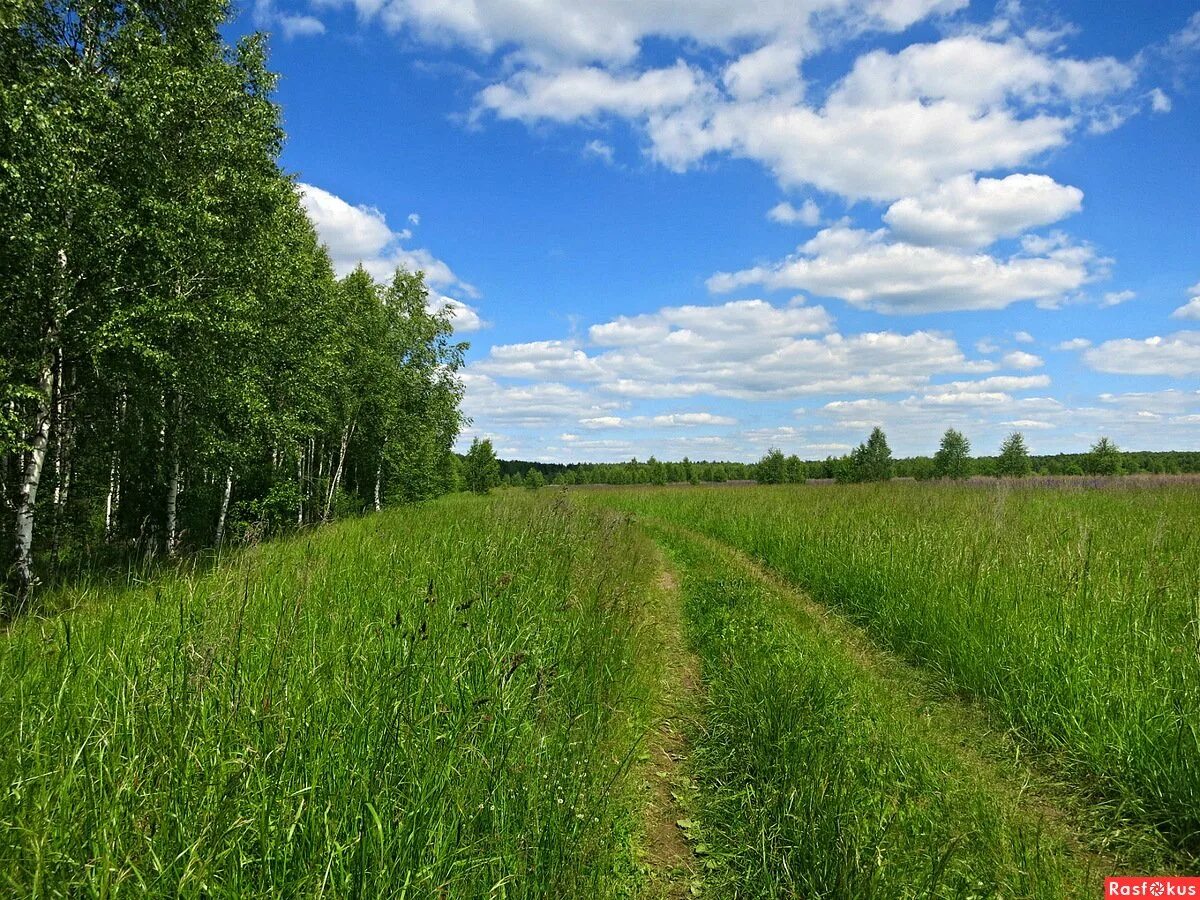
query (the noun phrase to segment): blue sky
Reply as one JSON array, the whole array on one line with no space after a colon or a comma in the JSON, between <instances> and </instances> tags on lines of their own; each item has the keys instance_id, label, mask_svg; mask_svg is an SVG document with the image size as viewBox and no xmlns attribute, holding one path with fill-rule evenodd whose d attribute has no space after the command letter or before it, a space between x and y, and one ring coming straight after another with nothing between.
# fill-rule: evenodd
<instances>
[{"instance_id":1,"label":"blue sky","mask_svg":"<svg viewBox=\"0 0 1200 900\"><path fill-rule=\"evenodd\" d=\"M993 453L1006 433L1021 429L1036 453L1081 450L1103 433L1130 449L1200 449L1200 7L1197 3L973 2L962 0L645 0L259 0L243 9L233 30L269 30L288 137L283 164L297 175L307 208L342 273L361 261L381 276L397 264L421 268L471 344L464 405L473 422L462 439L490 435L502 456L529 459L756 458L773 445L811 459L842 453L881 423L900 454L931 453L946 426L963 429L979 453Z\"/></svg>"}]
</instances>

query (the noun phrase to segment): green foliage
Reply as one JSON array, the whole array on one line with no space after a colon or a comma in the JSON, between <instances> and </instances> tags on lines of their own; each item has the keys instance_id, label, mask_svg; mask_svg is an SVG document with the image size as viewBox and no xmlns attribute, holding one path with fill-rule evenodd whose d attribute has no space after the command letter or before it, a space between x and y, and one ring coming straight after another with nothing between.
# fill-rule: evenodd
<instances>
[{"instance_id":1,"label":"green foliage","mask_svg":"<svg viewBox=\"0 0 1200 900\"><path fill-rule=\"evenodd\" d=\"M1085 459L1085 470L1088 474L1106 476L1121 474L1122 464L1120 451L1116 444L1107 437L1101 437L1090 449Z\"/></svg>"},{"instance_id":2,"label":"green foliage","mask_svg":"<svg viewBox=\"0 0 1200 900\"><path fill-rule=\"evenodd\" d=\"M848 458L846 464L839 471L837 475L839 481L848 482L873 482L890 480L893 475L893 461L891 451L883 431L880 427L876 426L865 443L859 445Z\"/></svg>"},{"instance_id":3,"label":"green foliage","mask_svg":"<svg viewBox=\"0 0 1200 900\"><path fill-rule=\"evenodd\" d=\"M762 458L755 467L755 480L762 484L783 484L786 480L786 460L782 451L777 448L771 448Z\"/></svg>"},{"instance_id":4,"label":"green foliage","mask_svg":"<svg viewBox=\"0 0 1200 900\"><path fill-rule=\"evenodd\" d=\"M960 432L951 428L946 431L941 440L939 448L933 459L933 475L940 478L961 479L965 478L971 473L970 444L966 437Z\"/></svg>"},{"instance_id":5,"label":"green foliage","mask_svg":"<svg viewBox=\"0 0 1200 900\"><path fill-rule=\"evenodd\" d=\"M539 470L535 469L531 469L527 471L524 480L524 485L527 489L535 491L545 486L546 482L545 478Z\"/></svg>"},{"instance_id":6,"label":"green foliage","mask_svg":"<svg viewBox=\"0 0 1200 900\"><path fill-rule=\"evenodd\" d=\"M768 452L754 467L754 479L761 484L801 484L805 482L807 477L807 466L795 454L785 457L781 450L772 447Z\"/></svg>"},{"instance_id":7,"label":"green foliage","mask_svg":"<svg viewBox=\"0 0 1200 900\"><path fill-rule=\"evenodd\" d=\"M995 469L997 475L1001 477L1024 477L1030 475L1033 469L1032 461L1023 435L1019 432L1013 432L1005 440L1002 445Z\"/></svg>"},{"instance_id":8,"label":"green foliage","mask_svg":"<svg viewBox=\"0 0 1200 900\"><path fill-rule=\"evenodd\" d=\"M229 6L217 0L118 3L112 0L20 4L17 23L0 23L0 298L0 464L21 481L11 491L18 509L0 524L0 539L12 552L18 593L24 593L35 551L47 563L77 554L147 552L210 545L229 521L257 515L256 532L324 520L337 513L437 496L453 479L444 462L461 424L459 371L465 345L454 342L448 313L431 313L421 273L400 272L384 287L359 270L339 283L278 157L283 137L263 38L254 35L231 47L220 37Z\"/></svg>"},{"instance_id":9,"label":"green foliage","mask_svg":"<svg viewBox=\"0 0 1200 900\"><path fill-rule=\"evenodd\" d=\"M463 478L468 490L481 495L489 493L491 489L501 484L500 472L491 440L474 438L463 463Z\"/></svg>"}]
</instances>

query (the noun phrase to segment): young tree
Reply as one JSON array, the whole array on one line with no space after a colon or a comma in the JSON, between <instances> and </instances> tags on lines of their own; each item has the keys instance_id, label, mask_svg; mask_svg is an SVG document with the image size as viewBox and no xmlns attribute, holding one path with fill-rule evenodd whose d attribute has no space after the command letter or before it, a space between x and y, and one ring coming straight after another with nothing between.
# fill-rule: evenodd
<instances>
[{"instance_id":1,"label":"young tree","mask_svg":"<svg viewBox=\"0 0 1200 900\"><path fill-rule=\"evenodd\" d=\"M802 484L806 482L807 478L807 469L805 464L797 455L793 454L788 456L785 462L785 482L791 484Z\"/></svg>"},{"instance_id":2,"label":"young tree","mask_svg":"<svg viewBox=\"0 0 1200 900\"><path fill-rule=\"evenodd\" d=\"M893 461L891 451L883 431L880 427L876 426L866 442L854 450L850 459L850 480L858 482L873 482L891 480L893 472Z\"/></svg>"},{"instance_id":3,"label":"young tree","mask_svg":"<svg viewBox=\"0 0 1200 900\"><path fill-rule=\"evenodd\" d=\"M777 448L771 448L754 467L754 476L756 481L761 484L783 484L786 480L786 459L782 451Z\"/></svg>"},{"instance_id":4,"label":"young tree","mask_svg":"<svg viewBox=\"0 0 1200 900\"><path fill-rule=\"evenodd\" d=\"M469 490L482 495L489 493L491 489L500 485L501 481L499 464L496 458L491 440L474 438L463 463L463 478Z\"/></svg>"},{"instance_id":5,"label":"young tree","mask_svg":"<svg viewBox=\"0 0 1200 900\"><path fill-rule=\"evenodd\" d=\"M1121 451L1115 443L1105 436L1100 438L1091 447L1084 461L1086 473L1096 475L1115 475L1120 474L1122 467Z\"/></svg>"},{"instance_id":6,"label":"young tree","mask_svg":"<svg viewBox=\"0 0 1200 900\"><path fill-rule=\"evenodd\" d=\"M1028 449L1023 436L1020 432L1013 432L1005 440L1002 445L996 466L996 474L1000 477L1026 477L1032 472L1032 464Z\"/></svg>"},{"instance_id":7,"label":"young tree","mask_svg":"<svg viewBox=\"0 0 1200 900\"><path fill-rule=\"evenodd\" d=\"M524 479L524 486L531 491L535 491L545 486L546 482L545 478L541 471L535 467L531 467L526 471Z\"/></svg>"},{"instance_id":8,"label":"young tree","mask_svg":"<svg viewBox=\"0 0 1200 900\"><path fill-rule=\"evenodd\" d=\"M957 479L966 478L970 473L970 443L961 432L951 428L946 431L941 440L940 447L934 457L933 473L935 477Z\"/></svg>"}]
</instances>

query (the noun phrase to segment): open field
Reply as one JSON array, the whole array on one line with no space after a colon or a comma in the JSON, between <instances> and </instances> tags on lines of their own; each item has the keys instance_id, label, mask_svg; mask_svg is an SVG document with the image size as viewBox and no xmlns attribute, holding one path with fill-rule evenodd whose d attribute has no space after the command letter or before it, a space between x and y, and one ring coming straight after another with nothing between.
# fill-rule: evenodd
<instances>
[{"instance_id":1,"label":"open field","mask_svg":"<svg viewBox=\"0 0 1200 900\"><path fill-rule=\"evenodd\" d=\"M914 485L764 488L738 492L705 490L605 494L604 503L687 526L754 557L813 597L865 627L871 639L938 677L946 691L977 701L1060 778L1082 788L1116 844L1131 842L1146 851L1162 842L1193 868L1200 849L1200 543L1195 538L1200 496L1193 485L1119 486L1104 491L1013 489L1001 483L986 486Z\"/></svg>"},{"instance_id":2,"label":"open field","mask_svg":"<svg viewBox=\"0 0 1200 900\"><path fill-rule=\"evenodd\" d=\"M1189 529L1200 508L1194 485L1138 485L1106 491L895 484L744 489L647 488L594 492L504 492L490 499L454 498L332 525L232 553L209 572L175 574L127 587L79 587L46 598L57 614L19 620L0 642L0 891L19 896L212 896L582 897L1045 898L1097 896L1104 874L1197 871L1200 548Z\"/></svg>"}]
</instances>

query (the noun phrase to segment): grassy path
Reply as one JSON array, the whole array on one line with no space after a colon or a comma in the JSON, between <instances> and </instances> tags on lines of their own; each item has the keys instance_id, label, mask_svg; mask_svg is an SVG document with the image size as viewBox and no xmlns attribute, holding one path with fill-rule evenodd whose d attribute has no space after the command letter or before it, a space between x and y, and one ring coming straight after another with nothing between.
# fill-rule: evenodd
<instances>
[{"instance_id":1,"label":"grassy path","mask_svg":"<svg viewBox=\"0 0 1200 900\"><path fill-rule=\"evenodd\" d=\"M689 643L701 659L705 687L704 722L687 766L698 787L693 803L712 859L706 895L737 897L1098 897L1103 876L1129 869L1131 861L1096 838L1071 802L1071 794L1021 759L1017 746L976 707L950 696L927 674L875 646L859 628L817 604L734 549L683 528L652 522L648 527L679 567Z\"/></svg>"},{"instance_id":2,"label":"grassy path","mask_svg":"<svg viewBox=\"0 0 1200 900\"><path fill-rule=\"evenodd\" d=\"M661 641L661 663L655 719L649 737L642 773L647 794L643 839L644 855L642 861L648 878L640 894L642 900L676 900L701 892L701 866L689 840L690 835L680 823L687 824L693 788L686 769L690 733L698 726L698 706L700 699L700 661L687 649L683 629L680 589L675 573L664 558L659 576L651 590L652 600L648 614Z\"/></svg>"}]
</instances>

